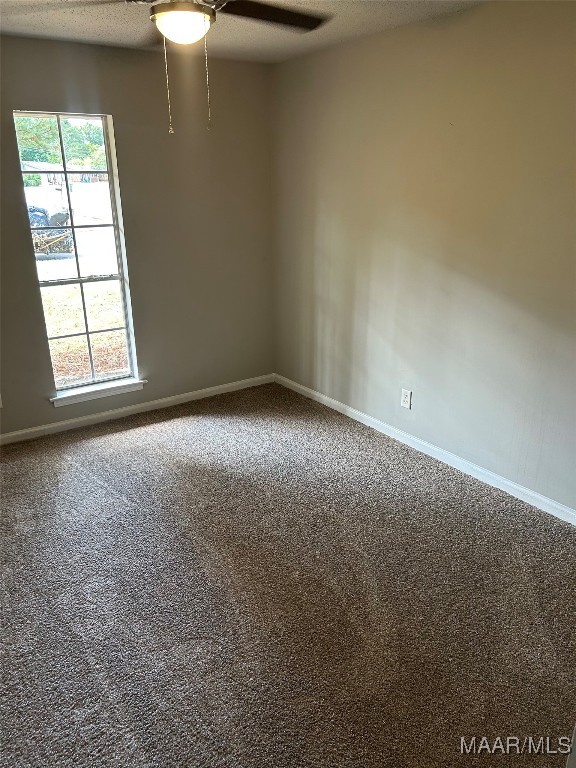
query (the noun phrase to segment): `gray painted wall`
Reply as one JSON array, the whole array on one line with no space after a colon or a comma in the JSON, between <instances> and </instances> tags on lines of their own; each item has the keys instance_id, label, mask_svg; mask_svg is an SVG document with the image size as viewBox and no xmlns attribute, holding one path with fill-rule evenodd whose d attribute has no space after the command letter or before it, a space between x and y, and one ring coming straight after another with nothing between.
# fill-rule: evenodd
<instances>
[{"instance_id":1,"label":"gray painted wall","mask_svg":"<svg viewBox=\"0 0 576 768\"><path fill-rule=\"evenodd\" d=\"M576 198L576 6L570 3L513 2L488 4L430 23L409 26L281 65L275 78L278 206L276 290L277 372L564 504L576 506L575 330ZM400 408L401 387L413 390L413 411Z\"/></svg>"},{"instance_id":2,"label":"gray painted wall","mask_svg":"<svg viewBox=\"0 0 576 768\"><path fill-rule=\"evenodd\" d=\"M166 99L163 56L157 53L7 37L2 39L2 296L1 380L3 432L8 432L269 373L273 367L271 315L271 231L272 211L269 108L270 69L263 65L213 60L211 64L213 127L207 133L205 79L202 58L179 54L171 59L171 82L175 135L167 134ZM55 409L48 401L54 387L12 122L12 109L111 113L114 121L137 349L141 375L149 380L144 390Z\"/></svg>"}]
</instances>

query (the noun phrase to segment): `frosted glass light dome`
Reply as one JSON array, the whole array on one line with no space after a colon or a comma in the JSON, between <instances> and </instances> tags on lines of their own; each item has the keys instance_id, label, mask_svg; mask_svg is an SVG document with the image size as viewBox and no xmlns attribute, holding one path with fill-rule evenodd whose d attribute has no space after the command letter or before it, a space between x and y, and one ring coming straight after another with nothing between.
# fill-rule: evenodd
<instances>
[{"instance_id":1,"label":"frosted glass light dome","mask_svg":"<svg viewBox=\"0 0 576 768\"><path fill-rule=\"evenodd\" d=\"M154 5L150 18L154 21L161 34L167 39L178 44L186 45L196 42L204 37L209 30L215 16L214 11L204 6L191 2L171 2Z\"/></svg>"}]
</instances>

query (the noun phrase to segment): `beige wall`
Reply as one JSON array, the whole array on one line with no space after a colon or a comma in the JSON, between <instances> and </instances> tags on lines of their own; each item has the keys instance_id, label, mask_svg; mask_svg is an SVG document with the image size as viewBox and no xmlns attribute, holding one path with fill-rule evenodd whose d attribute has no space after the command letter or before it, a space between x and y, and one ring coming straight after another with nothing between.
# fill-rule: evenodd
<instances>
[{"instance_id":1,"label":"beige wall","mask_svg":"<svg viewBox=\"0 0 576 768\"><path fill-rule=\"evenodd\" d=\"M576 91L576 5L566 2L501 2L488 4L430 23L408 26L280 66L275 78L278 200L277 329L277 372L560 502L576 507L575 435ZM413 390L413 411L399 406L401 387Z\"/></svg>"},{"instance_id":2,"label":"beige wall","mask_svg":"<svg viewBox=\"0 0 576 768\"><path fill-rule=\"evenodd\" d=\"M2 431L8 432L269 373L273 367L271 329L271 199L269 101L270 69L262 65L219 61L211 62L213 129L206 132L206 94L202 59L181 54L172 60L172 96L176 135L167 134L166 100L162 54L28 39L2 38L2 322L1 355ZM136 338L140 372L150 383L141 391L56 409L48 402L54 388L21 180L11 113L12 109L112 113L114 120Z\"/></svg>"}]
</instances>

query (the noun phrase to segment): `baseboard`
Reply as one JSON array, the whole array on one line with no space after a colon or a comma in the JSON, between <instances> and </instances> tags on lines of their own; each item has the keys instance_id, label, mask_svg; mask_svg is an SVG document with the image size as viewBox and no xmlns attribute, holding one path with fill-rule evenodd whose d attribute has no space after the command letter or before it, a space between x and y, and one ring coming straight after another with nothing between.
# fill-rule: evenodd
<instances>
[{"instance_id":1,"label":"baseboard","mask_svg":"<svg viewBox=\"0 0 576 768\"><path fill-rule=\"evenodd\" d=\"M0 445L23 441L129 416L135 414L168 407L221 394L274 382L327 406L403 443L491 486L497 488L550 514L561 520L576 525L576 510L557 502L474 464L432 444L420 439L325 395L302 385L278 374L270 374L261 376L173 396L26 429L0 435Z\"/></svg>"},{"instance_id":2,"label":"baseboard","mask_svg":"<svg viewBox=\"0 0 576 768\"><path fill-rule=\"evenodd\" d=\"M29 440L48 435L125 417L135 414L168 407L210 397L224 393L236 391L273 382L274 374L269 374L261 376L173 396L115 409L81 417L65 420L0 435L0 445Z\"/></svg>"},{"instance_id":3,"label":"baseboard","mask_svg":"<svg viewBox=\"0 0 576 768\"><path fill-rule=\"evenodd\" d=\"M500 489L521 500L564 521L576 526L576 510L557 502L474 464L432 444L420 439L314 390L297 383L278 374L274 374L274 381L283 386L329 407L401 442L491 486Z\"/></svg>"}]
</instances>

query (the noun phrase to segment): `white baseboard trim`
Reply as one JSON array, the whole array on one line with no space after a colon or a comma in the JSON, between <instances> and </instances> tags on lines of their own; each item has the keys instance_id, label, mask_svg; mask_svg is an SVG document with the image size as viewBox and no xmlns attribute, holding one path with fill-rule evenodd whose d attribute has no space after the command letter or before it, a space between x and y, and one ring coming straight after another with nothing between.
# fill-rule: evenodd
<instances>
[{"instance_id":1,"label":"white baseboard trim","mask_svg":"<svg viewBox=\"0 0 576 768\"><path fill-rule=\"evenodd\" d=\"M422 440L312 389L297 383L278 374L274 374L274 381L283 386L329 407L403 443L491 486L500 489L521 500L564 521L576 526L576 510L555 501L474 464L432 444Z\"/></svg>"},{"instance_id":2,"label":"white baseboard trim","mask_svg":"<svg viewBox=\"0 0 576 768\"><path fill-rule=\"evenodd\" d=\"M118 419L135 414L168 407L221 394L274 382L274 374L270 374L261 376L195 391L137 404L80 417L65 420L0 435L0 445L34 439L43 436L70 430L106 421Z\"/></svg>"},{"instance_id":3,"label":"white baseboard trim","mask_svg":"<svg viewBox=\"0 0 576 768\"><path fill-rule=\"evenodd\" d=\"M576 510L557 502L474 464L432 444L422 440L325 395L277 374L270 374L133 405L8 433L0 435L0 445L23 441L129 416L135 414L150 411L274 382L327 406L407 445L489 485L504 491L515 497L564 521L576 526Z\"/></svg>"}]
</instances>

